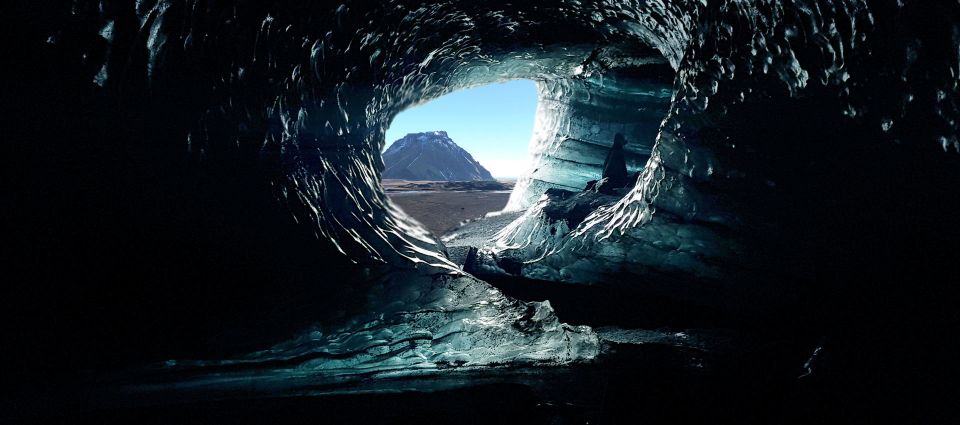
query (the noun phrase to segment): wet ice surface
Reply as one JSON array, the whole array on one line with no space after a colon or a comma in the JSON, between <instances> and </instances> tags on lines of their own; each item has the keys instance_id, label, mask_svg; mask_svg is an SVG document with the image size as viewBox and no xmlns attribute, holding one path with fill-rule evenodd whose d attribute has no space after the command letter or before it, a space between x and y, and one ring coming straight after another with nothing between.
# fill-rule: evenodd
<instances>
[{"instance_id":1,"label":"wet ice surface","mask_svg":"<svg viewBox=\"0 0 960 425\"><path fill-rule=\"evenodd\" d=\"M558 1L547 6L520 2L493 9L475 2L386 2L327 4L282 3L282 14L267 6L228 4L212 12L167 1L144 1L137 4L135 40L142 42L144 87L178 87L177 78L197 74L186 65L203 58L212 77L195 85L214 88L192 107L198 111L177 148L199 158L229 158L240 150L244 159L263 162L279 205L306 231L341 255L335 259L395 270L395 295L374 294L368 311L332 329L315 329L243 358L192 364L199 368L281 361L298 371L335 376L363 373L414 373L445 368L537 363L564 364L596 357L596 337L591 331L563 325L547 305L519 303L481 282L463 276L442 253L439 241L390 204L379 183L384 128L399 110L460 88L513 78L537 79L541 97L531 149L536 159L527 177L519 181L509 208L526 210L487 251L514 256L525 278L573 283L622 282L652 274L723 282L711 290L693 286L692 294L718 304L744 281L726 278L766 258L742 247L756 245L741 230L776 218L749 214L764 200L732 197L745 187L767 197L776 186L762 165L769 159L789 163L775 143L754 141L723 128L734 112L753 102L811 95L843 106L822 113L866 120L888 134L919 113L933 121L930 138L944 150L957 149L958 51L914 68L922 46L918 39L895 46L897 60L880 73L865 56L889 46L874 43L870 27L881 25L867 0L744 1L677 1ZM596 176L599 159L617 131L627 135L630 171L643 171L636 186L598 207L576 223L548 219L541 195L549 188L577 189ZM131 79L125 67L107 66L96 81L110 90ZM885 86L890 77L892 102L874 102L861 91ZM113 22L103 23L104 42L122 47L131 40L114 40ZM222 60L208 61L209 52L234 52ZM919 1L895 9L923 9ZM739 126L750 128L751 121L740 114ZM954 24L952 41L960 37Z\"/></svg>"},{"instance_id":2,"label":"wet ice surface","mask_svg":"<svg viewBox=\"0 0 960 425\"><path fill-rule=\"evenodd\" d=\"M170 423L167 414L202 409L206 416L236 418L241 422L268 420L280 423L314 421L321 423L420 423L640 423L675 423L683 418L697 418L698 424L724 419L751 418L758 405L777 400L775 391L757 391L796 373L790 368L768 367L765 363L792 362L790 357L756 344L751 349L761 351L760 355L722 345L711 345L711 333L600 329L613 340L610 350L596 362L562 367L492 367L472 369L449 369L439 374L380 376L376 379L333 380L302 370L267 370L223 372L205 381L200 378L174 390L178 404L138 410L131 402L123 413L141 421ZM141 391L137 402L150 406L151 396ZM159 386L149 390L164 394ZM775 418L794 413L776 413Z\"/></svg>"},{"instance_id":3,"label":"wet ice surface","mask_svg":"<svg viewBox=\"0 0 960 425\"><path fill-rule=\"evenodd\" d=\"M185 382L181 385L231 385L234 376L221 377L222 369L271 370L280 375L310 376L320 380L348 381L373 376L390 377L433 374L446 370L508 365L553 366L593 360L599 353L600 347L597 337L589 327L560 323L548 302L525 302L506 297L498 290L472 277L393 275L371 290L367 312L336 326L308 329L295 338L236 359L212 361L171 360L163 367L172 375L183 373L200 375L196 383Z\"/></svg>"},{"instance_id":4,"label":"wet ice surface","mask_svg":"<svg viewBox=\"0 0 960 425\"><path fill-rule=\"evenodd\" d=\"M655 395L667 388L685 393L691 399L703 400L696 405L706 409L721 399L727 402L735 400L732 380L726 382L727 391L716 391L722 387L717 377L705 378L704 368L713 368L725 361L726 354L716 354L704 349L654 341L652 334L646 342L638 344L618 344L616 352L606 355L604 364L580 364L559 368L527 367L491 367L479 369L449 369L440 374L389 376L349 381L336 381L302 371L259 370L254 372L223 373L208 381L196 380L175 390L181 403L200 402L225 396L229 400L242 400L235 408L231 402L215 405L210 409L245 412L246 420L264 415L283 423L287 417L303 420L317 415L320 422L356 421L385 422L384 417L391 419L421 417L427 421L472 423L493 414L506 424L520 419L541 418L532 423L551 423L542 417L603 423L612 414L635 418L650 417L645 411L670 408ZM290 403L303 404L311 407L303 410L289 408ZM149 403L150 395L140 390L141 402ZM264 414L250 406L269 406ZM421 413L416 413L424 402L430 405ZM149 389L163 395L163 389L158 386ZM710 390L699 393L704 386ZM646 362L635 362L642 357Z\"/></svg>"},{"instance_id":5,"label":"wet ice surface","mask_svg":"<svg viewBox=\"0 0 960 425\"><path fill-rule=\"evenodd\" d=\"M119 388L108 384L94 392L107 407L113 403L129 405L131 396L139 404L174 397L183 401L192 401L223 397L302 397L319 395L421 392L428 393L478 388L488 385L521 385L532 390L549 402L567 404L578 410L600 408L603 404L597 393L613 375L623 374L625 366L631 373L668 372L680 376L700 373L706 367L717 367L746 349L754 349L759 345L741 335L725 330L656 330L601 327L587 349L593 352L591 361L566 362L562 368L552 361L518 361L468 364L425 365L419 359L412 367L399 358L388 367L374 364L373 358L345 367L346 361L328 369L322 365L329 360L319 359L305 363L295 358L276 358L279 351L290 352L289 346L276 346L271 353L257 353L247 359L217 363L185 362L168 362L161 373L137 377L133 384L126 378ZM510 342L504 341L508 346L496 348L508 351ZM648 362L637 363L642 358Z\"/></svg>"}]
</instances>

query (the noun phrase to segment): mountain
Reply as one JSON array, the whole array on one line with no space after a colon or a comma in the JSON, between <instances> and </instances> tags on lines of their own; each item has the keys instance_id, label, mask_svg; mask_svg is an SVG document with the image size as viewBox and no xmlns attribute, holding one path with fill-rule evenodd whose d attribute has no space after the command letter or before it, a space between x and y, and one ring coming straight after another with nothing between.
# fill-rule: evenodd
<instances>
[{"instance_id":1,"label":"mountain","mask_svg":"<svg viewBox=\"0 0 960 425\"><path fill-rule=\"evenodd\" d=\"M452 181L494 180L489 171L473 159L472 155L455 143L444 130L435 132L412 133L394 142L383 154L385 166L382 178L389 179Z\"/></svg>"}]
</instances>

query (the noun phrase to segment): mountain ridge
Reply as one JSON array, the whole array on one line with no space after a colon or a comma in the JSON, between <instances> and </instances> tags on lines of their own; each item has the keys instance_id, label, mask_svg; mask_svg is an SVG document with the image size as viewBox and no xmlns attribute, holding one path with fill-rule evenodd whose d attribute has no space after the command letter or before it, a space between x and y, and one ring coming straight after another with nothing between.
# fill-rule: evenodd
<instances>
[{"instance_id":1,"label":"mountain ridge","mask_svg":"<svg viewBox=\"0 0 960 425\"><path fill-rule=\"evenodd\" d=\"M448 181L490 181L494 180L490 172L475 160L472 155L454 142L445 131L432 131L430 132L410 133L394 142L383 154L384 168L381 178L392 179Z\"/></svg>"}]
</instances>

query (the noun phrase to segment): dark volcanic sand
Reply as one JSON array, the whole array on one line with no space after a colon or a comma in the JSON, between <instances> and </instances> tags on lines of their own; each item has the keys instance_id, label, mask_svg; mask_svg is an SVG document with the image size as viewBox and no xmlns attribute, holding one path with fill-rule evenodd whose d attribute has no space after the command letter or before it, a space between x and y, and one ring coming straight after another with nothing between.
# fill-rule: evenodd
<instances>
[{"instance_id":1,"label":"dark volcanic sand","mask_svg":"<svg viewBox=\"0 0 960 425\"><path fill-rule=\"evenodd\" d=\"M388 193L389 198L406 213L424 225L426 229L437 235L442 235L465 220L483 217L486 213L500 210L505 207L510 195L510 191L432 191L428 192L413 191L409 192L398 192Z\"/></svg>"}]
</instances>

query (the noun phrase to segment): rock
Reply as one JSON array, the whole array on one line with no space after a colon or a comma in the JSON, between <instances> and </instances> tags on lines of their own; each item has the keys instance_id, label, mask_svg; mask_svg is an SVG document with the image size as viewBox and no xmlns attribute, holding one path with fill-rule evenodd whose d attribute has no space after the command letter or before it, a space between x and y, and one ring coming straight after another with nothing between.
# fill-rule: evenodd
<instances>
[{"instance_id":1,"label":"rock","mask_svg":"<svg viewBox=\"0 0 960 425\"><path fill-rule=\"evenodd\" d=\"M436 131L421 133L411 133L393 143L383 154L385 168L381 178L392 179L443 181L489 181L494 180L491 174L466 151L454 142L445 131Z\"/></svg>"}]
</instances>

